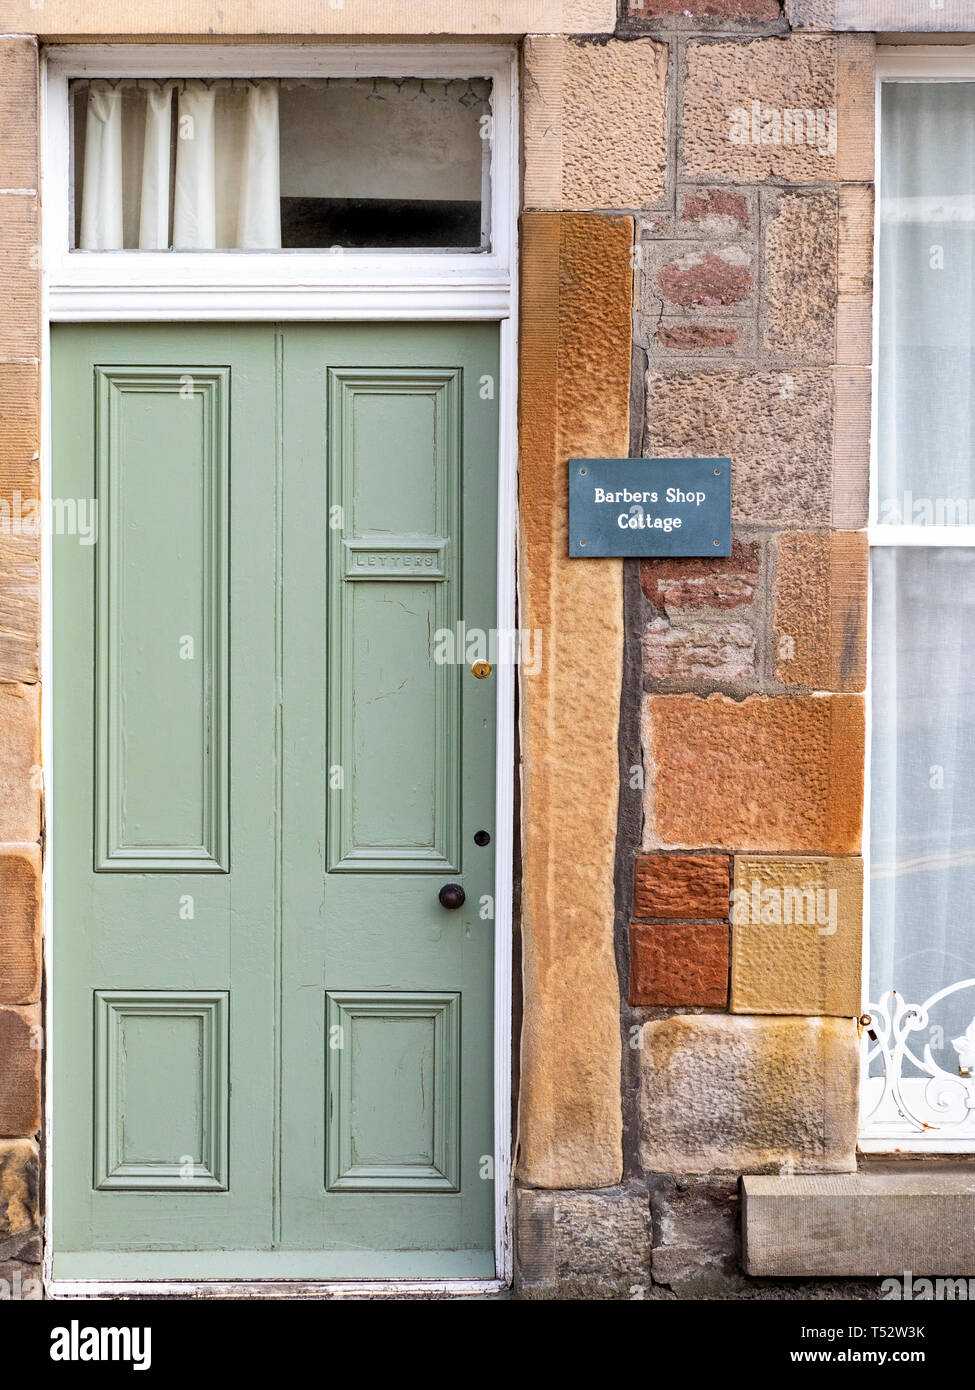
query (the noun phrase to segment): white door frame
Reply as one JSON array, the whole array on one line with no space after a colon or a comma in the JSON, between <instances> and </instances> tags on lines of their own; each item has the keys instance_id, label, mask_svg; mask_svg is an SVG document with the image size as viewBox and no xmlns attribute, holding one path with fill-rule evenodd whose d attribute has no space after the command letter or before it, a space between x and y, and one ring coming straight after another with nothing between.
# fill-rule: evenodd
<instances>
[{"instance_id":1,"label":"white door frame","mask_svg":"<svg viewBox=\"0 0 975 1390\"><path fill-rule=\"evenodd\" d=\"M498 321L500 333L497 619L500 630L515 628L516 610L517 439L517 217L519 202L517 49L493 44L322 44L304 46L112 45L51 47L42 56L42 248L41 469L44 516L52 501L50 323L67 321ZM489 76L493 81L491 179L491 251L484 253L430 252L69 252L69 78L75 76L184 76ZM54 1280L51 1212L54 1094L52 1031L54 911L52 863L57 851L57 828L52 819L54 767L45 763L46 834L43 901L46 983L46 1181L44 1284L48 1298L111 1297L135 1292L157 1296L268 1297L317 1297L435 1291L478 1295L510 1284L512 1271L511 1200L512 923L515 725L515 667L503 661L497 667L497 720L494 1041L495 1246L498 1275L494 1280L260 1281L76 1281ZM49 688L54 663L51 536L42 528L42 680ZM45 750L53 749L52 700L43 701L42 739Z\"/></svg>"}]
</instances>

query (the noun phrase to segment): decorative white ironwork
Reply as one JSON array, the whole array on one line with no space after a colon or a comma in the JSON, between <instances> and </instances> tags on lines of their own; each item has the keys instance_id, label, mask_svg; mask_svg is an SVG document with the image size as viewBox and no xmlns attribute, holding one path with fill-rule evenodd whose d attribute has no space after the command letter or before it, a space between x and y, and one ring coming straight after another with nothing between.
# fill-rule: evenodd
<instances>
[{"instance_id":1,"label":"decorative white ironwork","mask_svg":"<svg viewBox=\"0 0 975 1390\"><path fill-rule=\"evenodd\" d=\"M941 989L920 1004L910 1004L894 989L883 994L879 1003L869 1003L860 1021L864 1047L864 1076L861 1119L861 1146L868 1149L928 1148L941 1151L975 1148L975 1017L962 1035L950 1040L958 1059L957 1071L950 1072L934 1061L930 1039L919 1057L920 1031L934 1027L930 1013L947 997L975 987L975 978L970 978ZM880 1059L884 1074L870 1076L870 1066ZM913 1066L915 1075L904 1069Z\"/></svg>"}]
</instances>

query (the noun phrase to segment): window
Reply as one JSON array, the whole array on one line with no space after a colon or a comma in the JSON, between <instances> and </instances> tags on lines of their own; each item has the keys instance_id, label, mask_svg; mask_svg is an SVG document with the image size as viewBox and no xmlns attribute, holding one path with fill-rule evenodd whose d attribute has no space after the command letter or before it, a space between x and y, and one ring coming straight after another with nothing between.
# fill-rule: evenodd
<instances>
[{"instance_id":1,"label":"window","mask_svg":"<svg viewBox=\"0 0 975 1390\"><path fill-rule=\"evenodd\" d=\"M312 45L115 45L50 47L44 50L43 251L49 313L53 319L168 319L369 317L373 319L427 318L464 306L473 318L506 318L514 284L518 174L517 50L508 44L334 44Z\"/></svg>"},{"instance_id":2,"label":"window","mask_svg":"<svg viewBox=\"0 0 975 1390\"><path fill-rule=\"evenodd\" d=\"M893 59L880 89L880 159L877 218L877 340L871 548L869 988L864 1148L975 1149L975 70L951 69L944 54L927 60L901 55Z\"/></svg>"},{"instance_id":3,"label":"window","mask_svg":"<svg viewBox=\"0 0 975 1390\"><path fill-rule=\"evenodd\" d=\"M450 248L478 251L488 248L491 87L489 78L347 77L343 78L173 78L77 79L71 82L73 247L84 251L177 249Z\"/></svg>"}]
</instances>

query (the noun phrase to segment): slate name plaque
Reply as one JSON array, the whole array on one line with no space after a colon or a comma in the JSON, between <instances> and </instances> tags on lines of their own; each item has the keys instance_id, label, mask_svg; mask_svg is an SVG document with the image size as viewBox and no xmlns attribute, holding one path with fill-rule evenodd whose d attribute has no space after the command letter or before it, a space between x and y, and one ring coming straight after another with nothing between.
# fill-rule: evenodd
<instances>
[{"instance_id":1,"label":"slate name plaque","mask_svg":"<svg viewBox=\"0 0 975 1390\"><path fill-rule=\"evenodd\" d=\"M688 556L729 556L731 548L731 459L723 458L577 459L569 459L569 557Z\"/></svg>"}]
</instances>

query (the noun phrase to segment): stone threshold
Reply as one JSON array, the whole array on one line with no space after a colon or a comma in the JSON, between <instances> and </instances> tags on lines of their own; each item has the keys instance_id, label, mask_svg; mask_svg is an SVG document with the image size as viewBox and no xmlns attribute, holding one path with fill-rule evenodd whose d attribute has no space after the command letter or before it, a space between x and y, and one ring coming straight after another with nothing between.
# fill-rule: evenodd
<instances>
[{"instance_id":1,"label":"stone threshold","mask_svg":"<svg viewBox=\"0 0 975 1390\"><path fill-rule=\"evenodd\" d=\"M907 1272L922 1276L975 1277L975 1167L961 1164L954 1168L934 1167L921 1162L893 1171L862 1170L853 1174L794 1176L747 1176L742 1178L742 1231L744 1272L753 1277L785 1277L902 1276Z\"/></svg>"}]
</instances>

